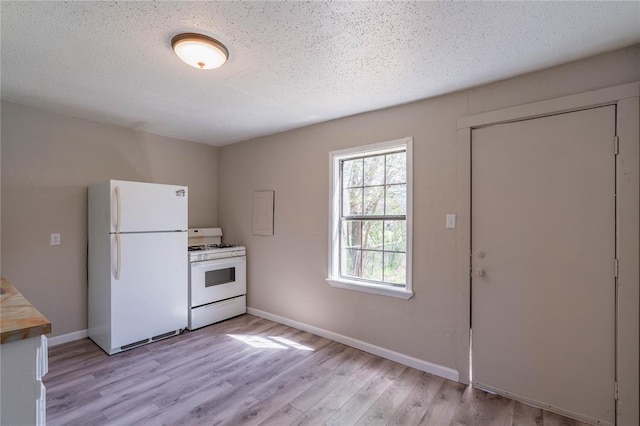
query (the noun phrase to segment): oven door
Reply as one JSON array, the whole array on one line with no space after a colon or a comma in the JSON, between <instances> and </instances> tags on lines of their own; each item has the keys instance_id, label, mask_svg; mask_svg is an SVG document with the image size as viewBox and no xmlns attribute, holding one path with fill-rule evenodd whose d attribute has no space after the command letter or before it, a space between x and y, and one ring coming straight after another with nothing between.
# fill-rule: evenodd
<instances>
[{"instance_id":1,"label":"oven door","mask_svg":"<svg viewBox=\"0 0 640 426\"><path fill-rule=\"evenodd\" d=\"M246 294L246 256L213 260L192 262L190 270L190 307L193 308L214 302Z\"/></svg>"}]
</instances>

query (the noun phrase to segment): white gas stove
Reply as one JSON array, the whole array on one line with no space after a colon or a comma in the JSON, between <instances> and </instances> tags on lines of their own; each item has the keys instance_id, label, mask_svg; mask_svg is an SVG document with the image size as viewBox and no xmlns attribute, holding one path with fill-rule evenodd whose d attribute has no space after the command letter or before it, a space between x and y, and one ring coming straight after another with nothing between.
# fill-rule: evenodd
<instances>
[{"instance_id":1,"label":"white gas stove","mask_svg":"<svg viewBox=\"0 0 640 426\"><path fill-rule=\"evenodd\" d=\"M239 315L246 313L246 247L227 244L222 244L222 228L200 228L198 229L189 229L188 251L190 265L189 284L189 323L188 328L192 330Z\"/></svg>"}]
</instances>

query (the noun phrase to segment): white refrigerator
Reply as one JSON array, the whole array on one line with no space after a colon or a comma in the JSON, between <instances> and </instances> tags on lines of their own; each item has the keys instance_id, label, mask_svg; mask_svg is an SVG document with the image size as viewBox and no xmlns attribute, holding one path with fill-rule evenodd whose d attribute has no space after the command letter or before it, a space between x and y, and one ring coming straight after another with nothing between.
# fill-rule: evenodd
<instances>
[{"instance_id":1,"label":"white refrigerator","mask_svg":"<svg viewBox=\"0 0 640 426\"><path fill-rule=\"evenodd\" d=\"M187 253L188 225L188 191L186 186L157 184L113 180L104 183L90 186L88 193L88 336L109 355L178 334L188 326L188 257Z\"/></svg>"}]
</instances>

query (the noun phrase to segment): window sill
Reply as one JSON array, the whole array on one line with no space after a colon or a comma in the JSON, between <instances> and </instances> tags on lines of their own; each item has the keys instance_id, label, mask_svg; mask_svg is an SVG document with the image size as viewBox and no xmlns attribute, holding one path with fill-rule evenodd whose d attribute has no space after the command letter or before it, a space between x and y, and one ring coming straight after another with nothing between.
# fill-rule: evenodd
<instances>
[{"instance_id":1,"label":"window sill","mask_svg":"<svg viewBox=\"0 0 640 426\"><path fill-rule=\"evenodd\" d=\"M378 295L398 298L407 300L413 296L413 292L398 288L399 289L372 284L362 283L364 282L351 281L340 279L327 278L326 281L333 287L357 291L369 293Z\"/></svg>"}]
</instances>

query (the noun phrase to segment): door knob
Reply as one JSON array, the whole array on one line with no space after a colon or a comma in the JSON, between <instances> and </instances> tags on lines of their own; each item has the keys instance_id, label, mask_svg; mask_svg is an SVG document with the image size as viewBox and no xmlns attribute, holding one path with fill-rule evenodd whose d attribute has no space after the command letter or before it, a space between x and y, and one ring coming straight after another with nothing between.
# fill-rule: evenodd
<instances>
[{"instance_id":1,"label":"door knob","mask_svg":"<svg viewBox=\"0 0 640 426\"><path fill-rule=\"evenodd\" d=\"M486 254L483 250L477 250L476 252L476 256L479 258L484 258Z\"/></svg>"},{"instance_id":2,"label":"door knob","mask_svg":"<svg viewBox=\"0 0 640 426\"><path fill-rule=\"evenodd\" d=\"M486 271L483 269L482 269L475 271L473 274L473 276L478 277L482 277L486 275Z\"/></svg>"}]
</instances>

